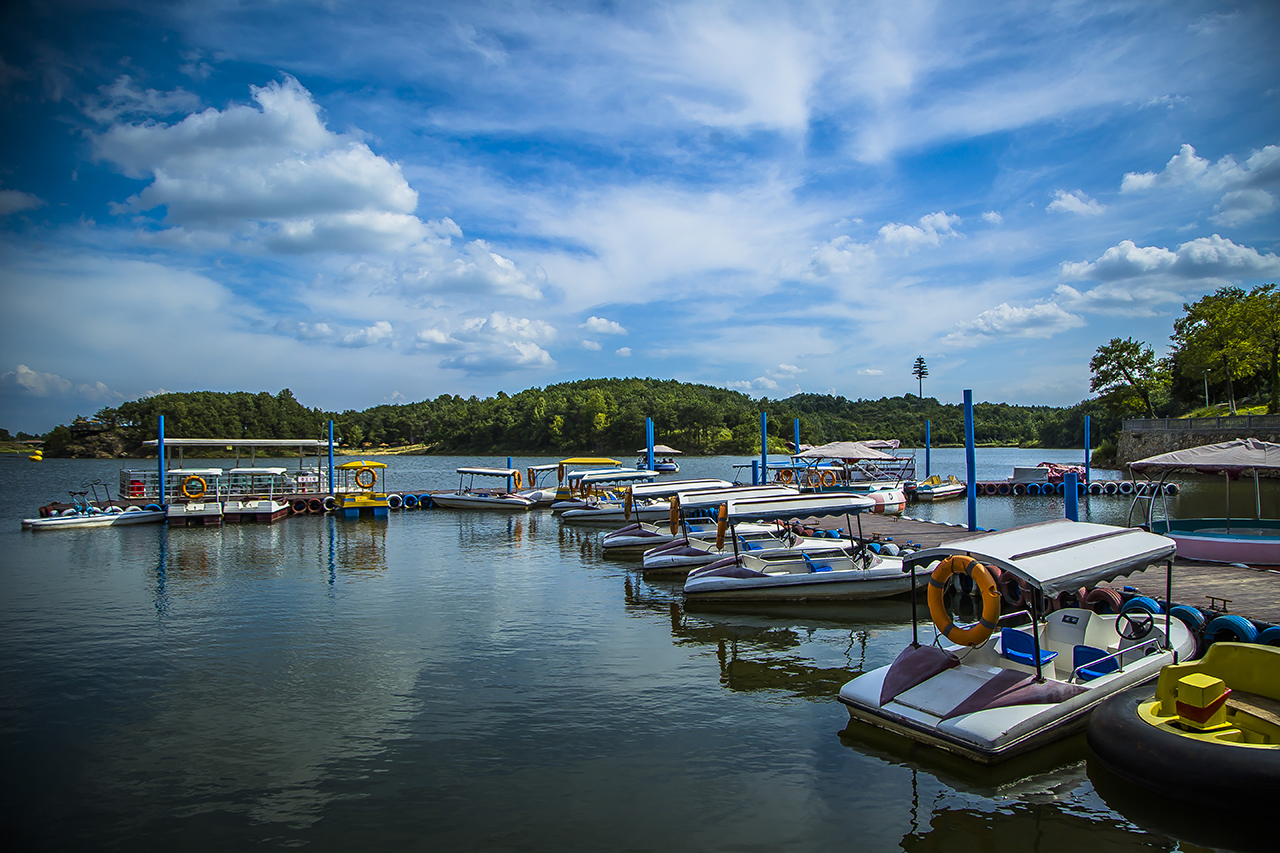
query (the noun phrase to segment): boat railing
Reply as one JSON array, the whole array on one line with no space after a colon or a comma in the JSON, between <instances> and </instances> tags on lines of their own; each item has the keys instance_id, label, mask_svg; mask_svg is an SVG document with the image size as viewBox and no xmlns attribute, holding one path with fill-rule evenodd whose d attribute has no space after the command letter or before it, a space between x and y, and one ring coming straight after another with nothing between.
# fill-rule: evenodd
<instances>
[{"instance_id":1,"label":"boat railing","mask_svg":"<svg viewBox=\"0 0 1280 853\"><path fill-rule=\"evenodd\" d=\"M1100 663L1110 660L1117 660L1117 672L1123 672L1125 664L1123 656L1136 650L1151 646L1159 647L1165 638L1160 636L1139 642L1132 646L1129 646L1118 651L1090 661L1074 668L1067 683L1075 682L1082 670L1094 668Z\"/></svg>"}]
</instances>

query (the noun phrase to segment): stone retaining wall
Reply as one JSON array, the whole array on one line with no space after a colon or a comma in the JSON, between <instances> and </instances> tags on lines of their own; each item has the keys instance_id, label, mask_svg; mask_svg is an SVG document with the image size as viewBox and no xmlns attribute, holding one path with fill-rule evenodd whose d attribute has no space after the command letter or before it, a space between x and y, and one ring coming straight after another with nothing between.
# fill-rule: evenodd
<instances>
[{"instance_id":1,"label":"stone retaining wall","mask_svg":"<svg viewBox=\"0 0 1280 853\"><path fill-rule=\"evenodd\" d=\"M1229 441L1239 438L1255 438L1266 441L1280 443L1280 430L1237 429L1226 431L1198 430L1127 430L1121 433L1117 453L1118 464L1122 469L1130 462L1177 450Z\"/></svg>"}]
</instances>

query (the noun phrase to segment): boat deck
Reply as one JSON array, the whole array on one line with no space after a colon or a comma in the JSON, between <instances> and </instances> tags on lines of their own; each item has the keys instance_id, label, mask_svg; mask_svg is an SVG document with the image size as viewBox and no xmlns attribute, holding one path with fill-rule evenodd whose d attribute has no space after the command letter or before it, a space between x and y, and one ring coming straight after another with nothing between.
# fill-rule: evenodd
<instances>
[{"instance_id":1,"label":"boat deck","mask_svg":"<svg viewBox=\"0 0 1280 853\"><path fill-rule=\"evenodd\" d=\"M1280 625L1280 571L1273 569L1250 568L1231 565L1196 562L1179 559L1174 564L1172 597L1175 602L1239 615L1258 621ZM965 527L901 517L864 513L862 517L862 533L868 537L892 538L898 545L909 541L925 547L933 547L972 535ZM1122 580L1123 584L1137 588L1145 595L1158 599L1165 598L1165 577L1163 572L1153 572L1148 577L1134 575ZM829 529L846 526L843 519L827 519L813 526ZM1221 603L1227 601L1224 611Z\"/></svg>"}]
</instances>

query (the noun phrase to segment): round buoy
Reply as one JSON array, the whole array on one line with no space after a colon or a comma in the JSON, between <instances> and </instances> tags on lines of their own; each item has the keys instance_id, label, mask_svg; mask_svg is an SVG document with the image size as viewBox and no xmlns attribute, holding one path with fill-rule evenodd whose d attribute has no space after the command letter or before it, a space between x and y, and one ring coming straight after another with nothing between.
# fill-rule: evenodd
<instances>
[{"instance_id":1,"label":"round buoy","mask_svg":"<svg viewBox=\"0 0 1280 853\"><path fill-rule=\"evenodd\" d=\"M1257 628L1249 621L1240 616L1233 614L1225 614L1217 617L1208 624L1205 630L1205 638L1208 643L1224 641L1231 641L1251 643L1256 641L1258 633Z\"/></svg>"}]
</instances>

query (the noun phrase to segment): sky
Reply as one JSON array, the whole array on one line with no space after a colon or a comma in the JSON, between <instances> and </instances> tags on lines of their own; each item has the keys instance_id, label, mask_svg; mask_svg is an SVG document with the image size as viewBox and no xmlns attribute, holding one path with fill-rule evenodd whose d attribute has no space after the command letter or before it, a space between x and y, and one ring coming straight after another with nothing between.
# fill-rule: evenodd
<instances>
[{"instance_id":1,"label":"sky","mask_svg":"<svg viewBox=\"0 0 1280 853\"><path fill-rule=\"evenodd\" d=\"M291 391L305 405L338 411L454 394L479 397L582 378L644 376L718 385L777 400L803 391L870 399L916 392L915 358L927 360L926 396L1066 406L1090 397L1088 359L1112 337L1138 337L1163 355L1183 304L1223 286L1280 282L1280 4L1264 2L557 2L39 2L0 11L0 427L36 432L147 394L201 390Z\"/></svg>"}]
</instances>

